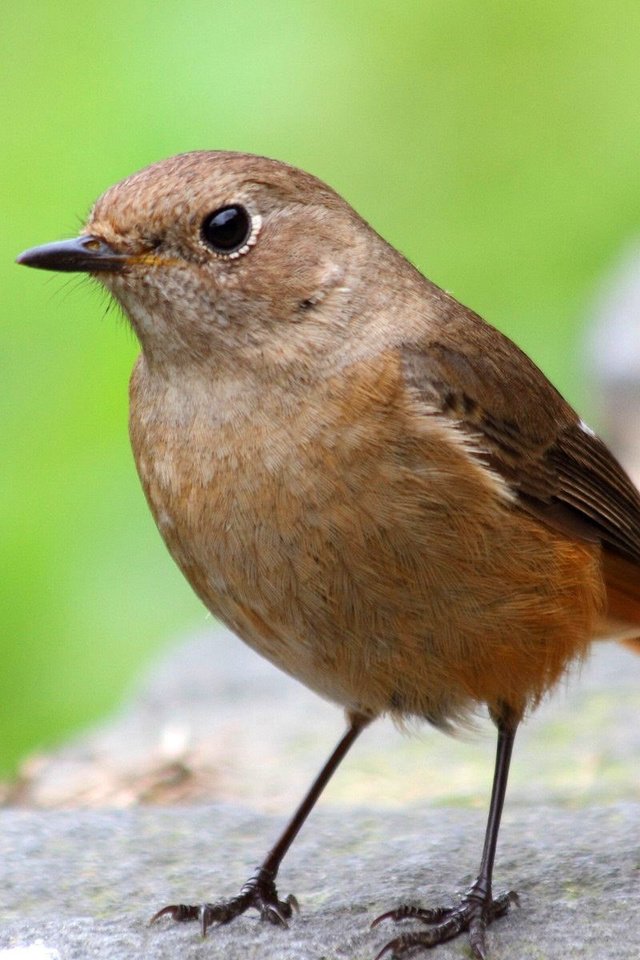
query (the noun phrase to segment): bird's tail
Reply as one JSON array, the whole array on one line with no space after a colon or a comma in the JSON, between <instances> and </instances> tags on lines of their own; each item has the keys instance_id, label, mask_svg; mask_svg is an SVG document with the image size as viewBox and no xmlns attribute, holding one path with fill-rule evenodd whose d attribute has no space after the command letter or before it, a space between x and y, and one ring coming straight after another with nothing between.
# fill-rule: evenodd
<instances>
[{"instance_id":1,"label":"bird's tail","mask_svg":"<svg viewBox=\"0 0 640 960\"><path fill-rule=\"evenodd\" d=\"M617 636L628 647L640 655L640 565L606 549L603 552L603 566L608 604L608 618L615 623Z\"/></svg>"}]
</instances>

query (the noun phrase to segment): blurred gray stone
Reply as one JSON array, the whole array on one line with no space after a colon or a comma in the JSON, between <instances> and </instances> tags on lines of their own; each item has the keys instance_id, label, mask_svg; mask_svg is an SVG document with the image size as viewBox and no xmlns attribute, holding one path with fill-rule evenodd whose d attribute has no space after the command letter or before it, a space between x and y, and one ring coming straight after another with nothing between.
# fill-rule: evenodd
<instances>
[{"instance_id":1,"label":"blurred gray stone","mask_svg":"<svg viewBox=\"0 0 640 960\"><path fill-rule=\"evenodd\" d=\"M341 712L271 666L224 629L214 629L172 648L148 673L116 716L48 755L33 758L24 766L19 783L6 790L7 802L28 806L128 806L138 803L244 801L265 812L285 813L300 797L344 729ZM510 801L595 801L640 798L640 657L618 644L595 644L591 659L569 677L523 726L518 734L508 796ZM483 718L467 737L449 737L426 726L416 727L411 736L400 732L388 721L378 721L365 731L327 790L326 799L339 805L370 804L392 808L427 799L454 803L485 804L490 786L495 744L494 728Z\"/></svg>"},{"instance_id":2,"label":"blurred gray stone","mask_svg":"<svg viewBox=\"0 0 640 960\"><path fill-rule=\"evenodd\" d=\"M148 916L165 903L233 896L275 839L284 821L343 730L341 713L274 669L224 631L212 631L172 649L148 674L116 717L50 754L28 762L19 783L5 790L13 806L0 812L0 960L105 960L224 957L228 960L371 960L386 941L411 924L368 929L374 916L407 898L438 905L470 882L480 857L496 737L484 720L470 740L454 739L425 727L409 737L382 720L363 733L283 863L280 894L295 892L302 907L287 931L272 929L249 914L202 940L195 924L147 923ZM640 957L639 883L640 753L640 658L621 646L602 643L582 670L537 711L519 734L498 853L495 888L516 887L523 906L489 929L492 960L598 960ZM433 957L466 957L464 939L439 947Z\"/></svg>"},{"instance_id":3,"label":"blurred gray stone","mask_svg":"<svg viewBox=\"0 0 640 960\"><path fill-rule=\"evenodd\" d=\"M640 334L640 241L636 238L620 251L616 259L601 278L586 317L585 354L591 394L592 409L597 410L600 431L636 483L640 484Z\"/></svg>"}]
</instances>

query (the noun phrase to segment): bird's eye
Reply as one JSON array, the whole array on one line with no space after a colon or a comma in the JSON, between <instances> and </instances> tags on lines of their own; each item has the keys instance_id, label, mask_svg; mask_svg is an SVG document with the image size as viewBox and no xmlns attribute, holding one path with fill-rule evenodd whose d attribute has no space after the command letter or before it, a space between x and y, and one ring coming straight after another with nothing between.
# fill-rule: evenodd
<instances>
[{"instance_id":1,"label":"bird's eye","mask_svg":"<svg viewBox=\"0 0 640 960\"><path fill-rule=\"evenodd\" d=\"M242 252L251 244L252 236L256 231L251 217L248 212L242 205L234 204L222 207L206 216L201 225L201 235L206 244L217 253L229 256L237 255Z\"/></svg>"}]
</instances>

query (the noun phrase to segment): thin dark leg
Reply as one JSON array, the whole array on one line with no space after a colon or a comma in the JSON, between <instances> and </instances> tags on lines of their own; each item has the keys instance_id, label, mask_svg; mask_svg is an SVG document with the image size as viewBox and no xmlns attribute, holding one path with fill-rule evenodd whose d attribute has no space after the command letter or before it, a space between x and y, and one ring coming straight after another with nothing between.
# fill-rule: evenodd
<instances>
[{"instance_id":1,"label":"thin dark leg","mask_svg":"<svg viewBox=\"0 0 640 960\"><path fill-rule=\"evenodd\" d=\"M513 721L504 721L501 717L496 720L498 735L495 766L489 812L479 874L475 886L483 896L491 896L493 870L500 823L504 804L511 759L517 725L513 725Z\"/></svg>"},{"instance_id":2,"label":"thin dark leg","mask_svg":"<svg viewBox=\"0 0 640 960\"><path fill-rule=\"evenodd\" d=\"M197 905L175 904L164 907L152 917L151 923L167 914L177 921L200 920L203 936L211 925L228 923L252 906L259 911L262 919L284 927L298 903L291 894L283 901L278 898L275 881L281 862L333 774L365 726L370 722L370 718L359 715L350 715L349 726L282 833L253 876L244 884L239 895L227 901Z\"/></svg>"},{"instance_id":3,"label":"thin dark leg","mask_svg":"<svg viewBox=\"0 0 640 960\"><path fill-rule=\"evenodd\" d=\"M479 873L477 878L458 906L430 909L408 906L403 906L382 915L374 921L373 927L387 918L396 921L407 919L415 919L433 925L430 930L402 935L389 942L377 955L376 960L388 953L394 958L400 958L419 947L430 948L455 937L465 929L469 931L469 940L473 956L479 960L486 960L485 935L486 926L498 917L504 915L512 902L517 902L517 895L512 892L503 893L494 900L492 892L492 877L500 823L504 802L514 741L519 719L506 706L500 714L493 718L498 730L497 750L489 812Z\"/></svg>"},{"instance_id":4,"label":"thin dark leg","mask_svg":"<svg viewBox=\"0 0 640 960\"><path fill-rule=\"evenodd\" d=\"M489 812L479 874L468 895L471 900L475 900L482 908L491 905L490 914L492 913L494 904L499 904L498 911L489 917L484 915L484 910L476 917L471 920L469 926L469 936L472 952L482 960L485 956L485 944L484 931L488 922L507 911L515 895L509 892L494 902L492 894L492 881L497 843L517 725L510 713L506 716L505 710L502 716L496 718L498 736L494 774Z\"/></svg>"},{"instance_id":5,"label":"thin dark leg","mask_svg":"<svg viewBox=\"0 0 640 960\"><path fill-rule=\"evenodd\" d=\"M274 879L284 857L332 776L365 726L370 722L370 718L357 715L351 717L348 729L339 742L307 793L280 837L259 868L259 872L269 874Z\"/></svg>"}]
</instances>

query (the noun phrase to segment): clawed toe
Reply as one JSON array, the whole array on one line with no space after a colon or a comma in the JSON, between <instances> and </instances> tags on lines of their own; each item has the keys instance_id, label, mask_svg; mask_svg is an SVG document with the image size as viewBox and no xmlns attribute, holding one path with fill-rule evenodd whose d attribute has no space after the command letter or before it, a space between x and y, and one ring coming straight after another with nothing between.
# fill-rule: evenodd
<instances>
[{"instance_id":1,"label":"clawed toe","mask_svg":"<svg viewBox=\"0 0 640 960\"><path fill-rule=\"evenodd\" d=\"M409 905L404 905L380 915L371 923L374 928L387 919L396 922L409 919L415 919L430 926L429 930L403 934L388 942L376 956L375 960L388 956L392 960L402 960L419 949L429 949L449 940L467 929L472 955L477 960L486 960L485 929L495 919L505 914L512 903L519 903L517 893L509 891L495 898L479 896L473 886L457 906L427 909Z\"/></svg>"},{"instance_id":2,"label":"clawed toe","mask_svg":"<svg viewBox=\"0 0 640 960\"><path fill-rule=\"evenodd\" d=\"M408 919L418 919L425 923L438 923L450 915L453 908L444 908L446 907L428 909L422 908L412 905L401 905L400 907L390 910L379 916L371 923L371 928L374 928L384 921L389 920L396 922Z\"/></svg>"},{"instance_id":3,"label":"clawed toe","mask_svg":"<svg viewBox=\"0 0 640 960\"><path fill-rule=\"evenodd\" d=\"M153 923L165 916L169 916L176 922L199 921L203 937L211 926L225 925L251 908L258 910L261 919L274 925L286 928L294 911L299 912L298 902L293 895L289 895L283 900L279 899L273 878L260 871L243 886L239 895L228 900L198 905L177 904L165 906L155 913L149 923Z\"/></svg>"},{"instance_id":4,"label":"clawed toe","mask_svg":"<svg viewBox=\"0 0 640 960\"><path fill-rule=\"evenodd\" d=\"M185 922L199 919L201 907L199 906L182 904L166 905L156 912L151 918L149 922L152 924L162 917L167 915L177 922Z\"/></svg>"}]
</instances>

